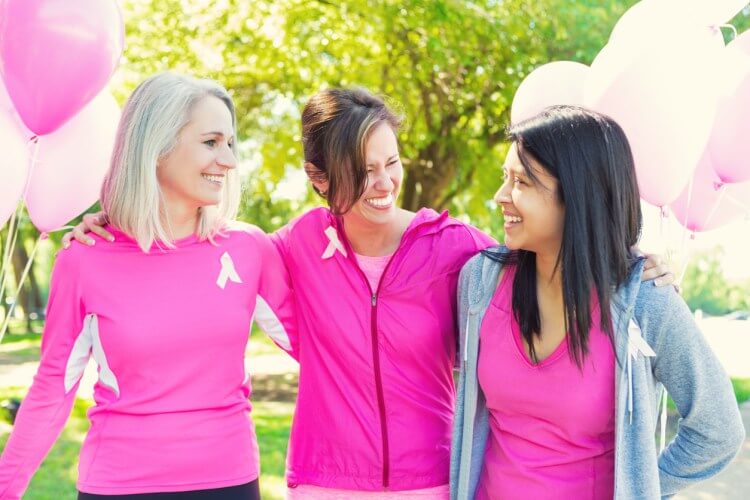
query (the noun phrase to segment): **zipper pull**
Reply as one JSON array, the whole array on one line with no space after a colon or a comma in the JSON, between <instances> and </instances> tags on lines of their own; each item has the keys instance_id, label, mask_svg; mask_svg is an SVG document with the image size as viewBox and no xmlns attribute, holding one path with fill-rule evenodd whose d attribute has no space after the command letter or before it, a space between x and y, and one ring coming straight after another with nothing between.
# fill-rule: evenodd
<instances>
[{"instance_id":1,"label":"zipper pull","mask_svg":"<svg viewBox=\"0 0 750 500\"><path fill-rule=\"evenodd\" d=\"M377 294L375 293L373 293L371 300L372 305L373 307L376 306L377 302Z\"/></svg>"}]
</instances>

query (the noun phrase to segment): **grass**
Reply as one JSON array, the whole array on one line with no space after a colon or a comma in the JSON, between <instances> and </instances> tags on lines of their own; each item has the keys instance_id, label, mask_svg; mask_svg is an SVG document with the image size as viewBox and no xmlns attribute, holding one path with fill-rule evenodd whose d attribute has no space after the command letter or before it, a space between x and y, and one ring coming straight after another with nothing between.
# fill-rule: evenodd
<instances>
[{"instance_id":1,"label":"grass","mask_svg":"<svg viewBox=\"0 0 750 500\"><path fill-rule=\"evenodd\" d=\"M41 339L41 335L38 333L28 333L18 334L14 333L6 332L0 344L11 344L21 342L32 342L37 341L37 342Z\"/></svg>"}]
</instances>

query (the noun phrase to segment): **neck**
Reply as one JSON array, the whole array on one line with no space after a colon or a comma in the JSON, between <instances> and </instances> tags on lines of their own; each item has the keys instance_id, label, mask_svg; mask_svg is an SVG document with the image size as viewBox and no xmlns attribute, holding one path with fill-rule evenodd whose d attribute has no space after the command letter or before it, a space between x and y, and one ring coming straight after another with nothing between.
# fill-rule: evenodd
<instances>
[{"instance_id":1,"label":"neck","mask_svg":"<svg viewBox=\"0 0 750 500\"><path fill-rule=\"evenodd\" d=\"M171 240L176 240L196 234L198 223L199 211L194 207L167 203L164 206L164 210L161 216L161 223L166 230Z\"/></svg>"},{"instance_id":2,"label":"neck","mask_svg":"<svg viewBox=\"0 0 750 500\"><path fill-rule=\"evenodd\" d=\"M392 254L398 247L410 220L407 216L410 213L399 209L397 216L389 224L373 224L349 214L343 216L344 229L347 238L355 253L367 256L380 256Z\"/></svg>"},{"instance_id":3,"label":"neck","mask_svg":"<svg viewBox=\"0 0 750 500\"><path fill-rule=\"evenodd\" d=\"M562 279L561 268L557 265L558 253L536 253L536 262L537 282L539 287L552 290L559 290L560 295L562 292Z\"/></svg>"}]
</instances>

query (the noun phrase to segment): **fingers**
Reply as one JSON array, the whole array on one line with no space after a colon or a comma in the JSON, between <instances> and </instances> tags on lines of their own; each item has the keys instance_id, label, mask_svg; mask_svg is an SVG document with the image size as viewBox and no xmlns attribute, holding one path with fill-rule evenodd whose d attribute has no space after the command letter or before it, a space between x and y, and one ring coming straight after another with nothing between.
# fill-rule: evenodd
<instances>
[{"instance_id":1,"label":"fingers","mask_svg":"<svg viewBox=\"0 0 750 500\"><path fill-rule=\"evenodd\" d=\"M83 224L85 223L81 223L76 225L72 232L73 237L79 242L87 245L92 246L95 244L95 240L92 238L86 235L87 229Z\"/></svg>"},{"instance_id":2,"label":"fingers","mask_svg":"<svg viewBox=\"0 0 750 500\"><path fill-rule=\"evenodd\" d=\"M92 232L100 236L104 239L110 241L114 241L114 236L103 227L108 223L108 218L104 212L99 212L95 214L84 214L82 223L76 227L82 226L81 229L84 232Z\"/></svg>"},{"instance_id":3,"label":"fingers","mask_svg":"<svg viewBox=\"0 0 750 500\"><path fill-rule=\"evenodd\" d=\"M646 261L644 266L644 270L648 270L656 268L665 268L666 265L662 257L658 254L644 254Z\"/></svg>"},{"instance_id":4,"label":"fingers","mask_svg":"<svg viewBox=\"0 0 750 500\"><path fill-rule=\"evenodd\" d=\"M69 248L71 239L73 238L73 236L72 232L68 232L63 236L62 241L62 245L63 249L65 249Z\"/></svg>"},{"instance_id":5,"label":"fingers","mask_svg":"<svg viewBox=\"0 0 750 500\"><path fill-rule=\"evenodd\" d=\"M114 236L109 232L101 226L94 226L90 228L92 232L100 236L104 239L108 241L114 241Z\"/></svg>"},{"instance_id":6,"label":"fingers","mask_svg":"<svg viewBox=\"0 0 750 500\"><path fill-rule=\"evenodd\" d=\"M658 287L674 284L675 280L675 275L671 271L667 271L667 272L663 274L654 280L654 285ZM674 285L678 291L679 293L679 285Z\"/></svg>"}]
</instances>

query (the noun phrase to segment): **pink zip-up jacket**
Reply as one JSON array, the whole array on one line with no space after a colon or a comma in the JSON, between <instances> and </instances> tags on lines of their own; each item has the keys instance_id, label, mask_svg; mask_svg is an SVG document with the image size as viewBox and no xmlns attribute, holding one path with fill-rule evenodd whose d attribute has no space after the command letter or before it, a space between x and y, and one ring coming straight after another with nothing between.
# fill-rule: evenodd
<instances>
[{"instance_id":1,"label":"pink zip-up jacket","mask_svg":"<svg viewBox=\"0 0 750 500\"><path fill-rule=\"evenodd\" d=\"M295 333L287 329L294 324L286 269L269 237L254 226L238 224L211 243L191 236L175 242L176 248L143 253L134 240L114 229L115 243L99 240L93 248L77 244L58 255L52 276L40 366L16 419L14 429L0 459L0 500L18 499L67 421L83 371L91 355L100 367L94 393L95 405L88 413L91 424L80 453L78 487L83 492L109 495L210 489L243 484L259 477L258 449L248 401L250 387L244 364L245 350L253 318L283 348L295 354Z\"/></svg>"},{"instance_id":2,"label":"pink zip-up jacket","mask_svg":"<svg viewBox=\"0 0 750 500\"><path fill-rule=\"evenodd\" d=\"M331 488L371 491L422 489L449 483L450 442L454 400L453 370L457 342L456 291L458 274L463 264L480 250L494 244L492 239L469 225L429 209L419 210L386 268L376 290L372 290L343 231L343 222L323 207L308 212L274 234L274 240L290 272L297 307L300 369L299 392L287 460L287 485L308 484Z\"/></svg>"}]
</instances>

